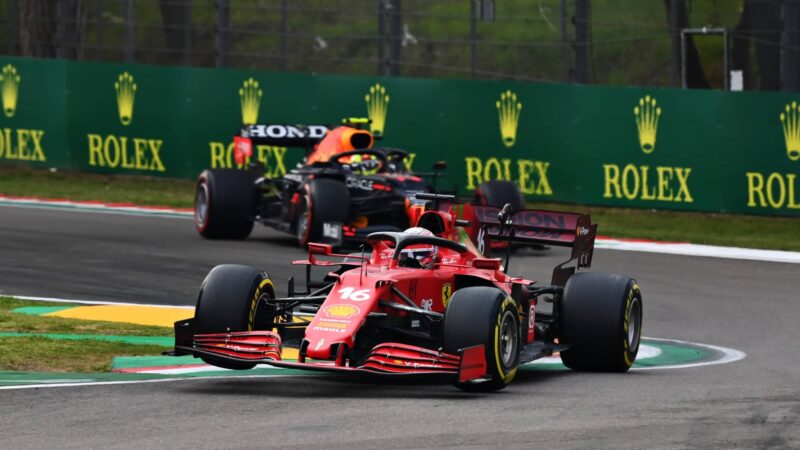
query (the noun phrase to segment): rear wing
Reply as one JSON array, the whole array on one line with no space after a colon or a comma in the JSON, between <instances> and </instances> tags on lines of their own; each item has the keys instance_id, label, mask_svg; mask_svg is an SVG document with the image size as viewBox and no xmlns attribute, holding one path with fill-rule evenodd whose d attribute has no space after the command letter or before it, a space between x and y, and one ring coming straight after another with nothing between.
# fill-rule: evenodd
<instances>
[{"instance_id":1,"label":"rear wing","mask_svg":"<svg viewBox=\"0 0 800 450\"><path fill-rule=\"evenodd\" d=\"M578 269L590 267L593 253L594 243L597 231L597 225L592 223L589 215L574 213L544 210L520 210L512 213L505 223L501 223L500 218L501 209L496 207L479 205L472 205L475 216L480 225L479 238L488 239L493 241L523 244L536 244L571 247L572 251L570 260L576 259Z\"/></svg>"},{"instance_id":2,"label":"rear wing","mask_svg":"<svg viewBox=\"0 0 800 450\"><path fill-rule=\"evenodd\" d=\"M246 125L242 127L237 137L241 138L250 139L253 144L289 147L305 148L310 147L320 142L331 128L326 125L317 124L313 125L260 124L255 125Z\"/></svg>"}]
</instances>

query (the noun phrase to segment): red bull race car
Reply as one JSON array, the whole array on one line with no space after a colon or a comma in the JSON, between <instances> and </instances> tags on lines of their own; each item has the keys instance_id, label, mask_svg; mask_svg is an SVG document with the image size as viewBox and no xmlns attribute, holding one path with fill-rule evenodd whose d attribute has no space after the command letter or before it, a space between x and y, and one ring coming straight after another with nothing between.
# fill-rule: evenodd
<instances>
[{"instance_id":1,"label":"red bull race car","mask_svg":"<svg viewBox=\"0 0 800 450\"><path fill-rule=\"evenodd\" d=\"M557 353L565 365L575 370L625 372L632 366L639 348L642 323L642 294L636 281L626 276L581 271L590 267L597 227L587 215L572 213L453 204L453 196L422 193L416 197L427 202L414 228L401 232L375 232L366 237L371 251L347 255L334 253L330 244L309 243L307 259L292 263L306 266L306 290L297 293L290 278L287 297L280 297L268 274L256 268L238 265L217 265L202 283L194 318L175 322L175 347L171 355L194 355L215 366L231 369L248 369L260 364L289 368L400 377L442 376L466 391L492 391L502 389L513 380L520 364ZM570 260L555 267L549 285L508 274L510 251L504 260L484 257L479 250L493 240L522 244L542 244L571 247ZM325 285L311 290L308 280L313 266L329 271ZM283 348L297 348L297 360L283 359ZM540 302L550 303L552 307L539 309ZM483 240L476 244L469 236Z\"/></svg>"},{"instance_id":2,"label":"red bull race car","mask_svg":"<svg viewBox=\"0 0 800 450\"><path fill-rule=\"evenodd\" d=\"M447 165L443 162L435 163L433 173L413 174L406 164L408 153L395 148L374 147L375 135L360 127L369 121L351 118L344 125L331 129L323 125L246 125L234 139L236 159L240 166L247 166L255 146L264 145L306 149L307 153L304 162L281 177L271 178L257 175L257 167L253 165L253 170L224 169L203 171L197 180L195 200L195 226L201 236L213 239L245 239L251 232L255 222L295 235L302 246L310 242L330 243L336 247L362 243L370 233L382 231L400 231L414 224L412 209L421 207L422 203L415 198L415 194L434 192L437 178ZM478 203L499 206L509 202L516 208L523 208L524 198L515 184L502 181L492 181L477 187L475 199Z\"/></svg>"}]
</instances>

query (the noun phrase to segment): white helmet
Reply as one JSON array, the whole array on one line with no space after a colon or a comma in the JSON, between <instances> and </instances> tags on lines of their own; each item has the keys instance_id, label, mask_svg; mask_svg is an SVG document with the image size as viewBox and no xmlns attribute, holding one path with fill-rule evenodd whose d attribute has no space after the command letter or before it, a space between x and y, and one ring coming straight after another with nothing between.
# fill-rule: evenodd
<instances>
[{"instance_id":1,"label":"white helmet","mask_svg":"<svg viewBox=\"0 0 800 450\"><path fill-rule=\"evenodd\" d=\"M438 253L438 247L425 244L419 244L406 247L400 252L399 262L402 267L424 268L428 269L432 268ZM408 234L434 237L434 234L429 230L419 227L413 227L405 230L403 234Z\"/></svg>"}]
</instances>

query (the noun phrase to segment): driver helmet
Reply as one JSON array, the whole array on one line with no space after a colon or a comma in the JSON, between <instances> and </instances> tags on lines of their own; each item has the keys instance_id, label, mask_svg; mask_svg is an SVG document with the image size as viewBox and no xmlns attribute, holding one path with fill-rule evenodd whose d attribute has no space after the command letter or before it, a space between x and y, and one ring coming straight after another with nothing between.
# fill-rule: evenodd
<instances>
[{"instance_id":1,"label":"driver helmet","mask_svg":"<svg viewBox=\"0 0 800 450\"><path fill-rule=\"evenodd\" d=\"M404 267L411 267L428 269L432 268L438 254L438 247L425 244L413 245L405 248L401 251L399 259L400 265ZM404 234L410 234L434 237L433 233L425 228L417 227L405 229Z\"/></svg>"}]
</instances>

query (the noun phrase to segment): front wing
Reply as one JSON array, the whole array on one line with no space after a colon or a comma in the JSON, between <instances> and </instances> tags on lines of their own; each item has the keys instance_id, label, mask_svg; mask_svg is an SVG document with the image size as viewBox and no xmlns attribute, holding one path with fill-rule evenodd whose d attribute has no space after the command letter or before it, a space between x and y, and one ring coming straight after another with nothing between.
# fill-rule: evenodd
<instances>
[{"instance_id":1,"label":"front wing","mask_svg":"<svg viewBox=\"0 0 800 450\"><path fill-rule=\"evenodd\" d=\"M400 343L381 343L372 348L368 355L355 365L346 365L340 361L326 361L310 360L286 361L281 358L282 345L280 335L271 331L256 331L189 335L192 321L180 321L175 323L176 335L175 356L192 354L196 357L205 356L232 362L266 364L277 367L344 373L364 373L378 375L411 376L445 376L456 378L460 383L485 379L487 375L485 353L483 345L463 349L456 355Z\"/></svg>"}]
</instances>

